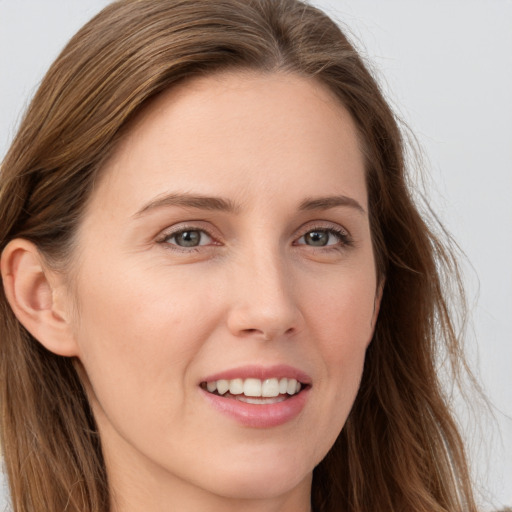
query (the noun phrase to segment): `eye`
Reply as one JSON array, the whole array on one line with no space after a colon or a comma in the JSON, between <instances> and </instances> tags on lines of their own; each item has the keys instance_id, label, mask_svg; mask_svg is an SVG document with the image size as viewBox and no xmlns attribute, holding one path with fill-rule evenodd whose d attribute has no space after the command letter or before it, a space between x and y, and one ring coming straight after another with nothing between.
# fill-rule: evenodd
<instances>
[{"instance_id":1,"label":"eye","mask_svg":"<svg viewBox=\"0 0 512 512\"><path fill-rule=\"evenodd\" d=\"M340 229L330 228L315 228L307 232L297 240L296 245L307 245L313 247L344 246L350 245L351 241L348 233Z\"/></svg>"},{"instance_id":2,"label":"eye","mask_svg":"<svg viewBox=\"0 0 512 512\"><path fill-rule=\"evenodd\" d=\"M203 230L197 229L185 229L166 235L162 242L172 245L175 245L181 248L193 248L210 244L214 241L211 236Z\"/></svg>"},{"instance_id":3,"label":"eye","mask_svg":"<svg viewBox=\"0 0 512 512\"><path fill-rule=\"evenodd\" d=\"M325 246L330 245L329 243L333 237L332 238L331 233L324 230L314 230L316 231L311 231L305 234L303 238L306 245L319 246Z\"/></svg>"}]
</instances>

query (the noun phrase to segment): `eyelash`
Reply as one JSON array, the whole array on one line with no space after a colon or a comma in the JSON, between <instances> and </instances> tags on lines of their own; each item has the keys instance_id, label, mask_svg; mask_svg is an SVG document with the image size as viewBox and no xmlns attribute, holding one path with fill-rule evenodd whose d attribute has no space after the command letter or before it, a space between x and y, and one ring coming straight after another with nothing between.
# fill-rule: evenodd
<instances>
[{"instance_id":1,"label":"eyelash","mask_svg":"<svg viewBox=\"0 0 512 512\"><path fill-rule=\"evenodd\" d=\"M309 247L314 250L327 251L341 251L354 245L352 238L347 231L341 228L320 226L313 226L307 229L300 237L296 238L293 244L295 246L303 245ZM165 233L156 241L169 249L177 252L186 253L197 252L203 247L207 247L213 245L221 245L208 230L194 226L184 226L177 230ZM209 237L215 243L188 247L180 246L175 243L170 243L169 241L186 232L198 232ZM313 246L303 243L296 243L301 239L307 235L307 233L320 232L335 236L339 242L335 244L331 244L322 246Z\"/></svg>"},{"instance_id":2,"label":"eyelash","mask_svg":"<svg viewBox=\"0 0 512 512\"><path fill-rule=\"evenodd\" d=\"M187 253L196 252L200 250L201 248L210 245L201 245L189 247L188 248L171 243L168 241L178 236L187 232L198 232L207 235L211 240L215 241L215 237L210 233L206 229L191 225L182 227L178 230L164 233L157 241L159 243L167 247L165 249L176 251L176 252ZM212 245L220 245L219 243L215 243Z\"/></svg>"},{"instance_id":3,"label":"eyelash","mask_svg":"<svg viewBox=\"0 0 512 512\"><path fill-rule=\"evenodd\" d=\"M309 228L297 240L304 238L308 233L319 232L326 233L330 235L334 235L338 239L339 243L322 246L308 246L313 249L325 251L333 250L338 251L348 248L353 246L353 241L351 237L347 231L341 228L320 226ZM295 241L294 245L308 245L306 244L299 244Z\"/></svg>"}]
</instances>

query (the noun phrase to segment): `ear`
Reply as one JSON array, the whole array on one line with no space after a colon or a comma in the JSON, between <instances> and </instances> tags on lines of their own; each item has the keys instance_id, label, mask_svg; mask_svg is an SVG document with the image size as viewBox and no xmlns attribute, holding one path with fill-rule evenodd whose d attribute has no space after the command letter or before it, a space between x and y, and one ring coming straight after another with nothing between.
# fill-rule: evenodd
<instances>
[{"instance_id":1,"label":"ear","mask_svg":"<svg viewBox=\"0 0 512 512\"><path fill-rule=\"evenodd\" d=\"M23 239L15 239L10 242L2 252L0 266L4 289L8 301L14 313L22 325L46 348L57 355L68 356L77 356L77 348L70 322L70 314L71 308L66 307L66 288L63 281L63 276L48 268L36 246L32 243Z\"/></svg>"}]
</instances>

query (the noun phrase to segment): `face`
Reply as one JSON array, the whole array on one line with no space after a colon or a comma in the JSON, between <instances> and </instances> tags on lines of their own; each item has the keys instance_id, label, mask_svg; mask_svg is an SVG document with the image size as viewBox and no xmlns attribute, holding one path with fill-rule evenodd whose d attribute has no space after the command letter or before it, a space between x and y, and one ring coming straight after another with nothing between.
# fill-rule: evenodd
<instances>
[{"instance_id":1,"label":"face","mask_svg":"<svg viewBox=\"0 0 512 512\"><path fill-rule=\"evenodd\" d=\"M344 424L358 390L366 348L370 342L378 306L376 272L371 243L363 158L350 115L324 87L302 77L282 74L225 74L196 80L163 94L139 116L102 172L78 233L73 292L78 313L72 325L77 354L84 368L113 486L128 490L132 479L157 493L163 489L190 490L233 499L281 497L309 489L312 471L331 447Z\"/></svg>"}]
</instances>

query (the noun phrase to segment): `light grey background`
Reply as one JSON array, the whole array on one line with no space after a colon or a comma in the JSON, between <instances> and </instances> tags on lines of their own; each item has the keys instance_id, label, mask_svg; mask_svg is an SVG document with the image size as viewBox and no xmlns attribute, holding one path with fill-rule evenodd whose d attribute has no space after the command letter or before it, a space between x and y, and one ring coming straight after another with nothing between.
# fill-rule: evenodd
<instances>
[{"instance_id":1,"label":"light grey background","mask_svg":"<svg viewBox=\"0 0 512 512\"><path fill-rule=\"evenodd\" d=\"M468 338L468 349L473 366L494 406L495 422L484 420L475 428L475 417L461 413L477 480L484 490L484 510L490 510L491 506L512 505L512 95L512 0L317 0L316 4L326 9L348 28L356 45L370 58L393 105L417 136L425 152L432 179L429 183L429 198L438 214L464 250L470 263L465 265L473 326ZM67 41L83 23L109 2L105 0L0 0L0 160L4 156L22 112L47 68Z\"/></svg>"}]
</instances>

